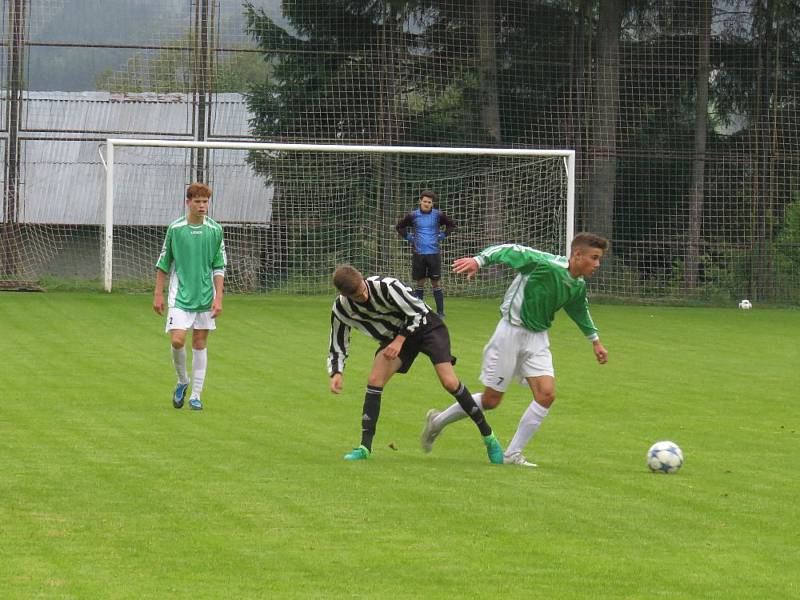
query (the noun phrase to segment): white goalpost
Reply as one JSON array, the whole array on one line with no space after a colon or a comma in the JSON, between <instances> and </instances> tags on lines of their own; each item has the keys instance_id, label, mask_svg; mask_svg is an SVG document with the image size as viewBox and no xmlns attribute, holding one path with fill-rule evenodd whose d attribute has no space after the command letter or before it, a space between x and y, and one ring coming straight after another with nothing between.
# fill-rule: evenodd
<instances>
[{"instance_id":1,"label":"white goalpost","mask_svg":"<svg viewBox=\"0 0 800 600\"><path fill-rule=\"evenodd\" d=\"M105 202L102 279L105 291L110 291L117 281L150 280L167 224L184 214L183 193L197 171L198 155L205 181L214 189L209 215L223 225L230 264L226 286L241 291L277 290L303 294L322 291L334 266L347 261L366 271L409 279L410 250L393 228L399 218L417 207L419 191L430 189L438 194L437 206L457 222L457 229L443 244L443 266L459 255L474 253L492 243L515 242L566 255L575 229L575 151L567 149L477 148L238 142L111 138L105 144ZM491 287L492 275L487 274L479 288L454 279L448 285L457 293L480 295Z\"/></svg>"}]
</instances>

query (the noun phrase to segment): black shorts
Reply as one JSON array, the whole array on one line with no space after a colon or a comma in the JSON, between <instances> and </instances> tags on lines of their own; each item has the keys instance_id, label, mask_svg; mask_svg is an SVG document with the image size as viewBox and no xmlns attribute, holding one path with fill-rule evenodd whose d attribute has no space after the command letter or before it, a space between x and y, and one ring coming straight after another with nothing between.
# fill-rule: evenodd
<instances>
[{"instance_id":1,"label":"black shorts","mask_svg":"<svg viewBox=\"0 0 800 600\"><path fill-rule=\"evenodd\" d=\"M429 311L426 316L427 324L421 327L419 331L405 340L398 356L401 360L401 365L397 373L407 373L419 353L427 355L433 365L448 362L452 364L456 364L456 358L452 356L448 329L437 314ZM376 354L384 349L390 342L386 342L380 346Z\"/></svg>"},{"instance_id":2,"label":"black shorts","mask_svg":"<svg viewBox=\"0 0 800 600\"><path fill-rule=\"evenodd\" d=\"M441 254L420 254L414 253L412 256L412 279L416 281L426 278L437 279L441 279Z\"/></svg>"}]
</instances>

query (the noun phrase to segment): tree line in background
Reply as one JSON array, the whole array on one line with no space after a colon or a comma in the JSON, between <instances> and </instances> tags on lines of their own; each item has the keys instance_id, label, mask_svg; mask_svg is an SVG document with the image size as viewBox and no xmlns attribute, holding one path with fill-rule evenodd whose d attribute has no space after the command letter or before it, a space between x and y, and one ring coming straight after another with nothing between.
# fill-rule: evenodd
<instances>
[{"instance_id":1,"label":"tree line in background","mask_svg":"<svg viewBox=\"0 0 800 600\"><path fill-rule=\"evenodd\" d=\"M247 95L257 139L395 145L417 144L575 148L578 154L579 226L613 239L615 260L631 269L634 277L692 292L713 284L766 299L797 302L800 208L795 175L799 148L797 90L800 61L800 3L793 0L667 1L628 0L531 2L524 0L349 1L285 0L282 7L289 27L279 25L253 3L245 3L248 28L273 70L270 77L252 85ZM278 182L281 172L268 159L255 166ZM288 218L289 205L277 194L273 214Z\"/></svg>"},{"instance_id":2,"label":"tree line in background","mask_svg":"<svg viewBox=\"0 0 800 600\"><path fill-rule=\"evenodd\" d=\"M603 269L610 281L642 286L644 293L707 295L709 291L775 301L800 302L800 203L795 176L800 148L797 99L800 40L800 0L550 0L283 0L280 20L271 4L245 2L242 16L256 48L230 39L224 44L242 51L214 52L211 60L198 67L196 32L191 28L163 49L136 52L123 68L96 76L96 88L112 91L193 91L201 78L210 92L244 92L253 115L253 134L260 140L375 144L576 148L577 154L578 228L595 231L613 239L613 264ZM272 222L288 224L307 191L290 184L299 169L276 156L254 156L251 164L275 186ZM397 167L389 156L363 181L373 198L406 193L397 179ZM504 200L487 187L482 205L501 212ZM286 255L290 251L281 241L294 234L284 230L266 254ZM232 20L232 6L207 5ZM308 242L306 233L293 235L298 244ZM318 214L320 223L330 223L332 215ZM325 244L324 226L314 244Z\"/></svg>"}]
</instances>

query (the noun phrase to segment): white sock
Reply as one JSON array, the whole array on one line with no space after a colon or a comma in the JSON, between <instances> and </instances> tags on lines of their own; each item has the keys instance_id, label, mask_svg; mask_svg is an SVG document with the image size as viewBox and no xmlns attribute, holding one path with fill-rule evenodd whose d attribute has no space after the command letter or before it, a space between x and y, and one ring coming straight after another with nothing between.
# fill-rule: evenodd
<instances>
[{"instance_id":1,"label":"white sock","mask_svg":"<svg viewBox=\"0 0 800 600\"><path fill-rule=\"evenodd\" d=\"M456 402L440 413L433 421L436 427L440 429L452 422L465 418L467 415L463 410L458 402ZM471 395L477 406L483 410L482 401L482 393L476 393Z\"/></svg>"},{"instance_id":2,"label":"white sock","mask_svg":"<svg viewBox=\"0 0 800 600\"><path fill-rule=\"evenodd\" d=\"M186 366L186 354L185 347L177 348L171 347L173 364L178 378L178 382L182 384L187 384L189 381Z\"/></svg>"},{"instance_id":3,"label":"white sock","mask_svg":"<svg viewBox=\"0 0 800 600\"><path fill-rule=\"evenodd\" d=\"M199 398L202 392L207 368L207 350L205 348L201 350L193 349L192 356L192 385L191 398Z\"/></svg>"},{"instance_id":4,"label":"white sock","mask_svg":"<svg viewBox=\"0 0 800 600\"><path fill-rule=\"evenodd\" d=\"M548 415L549 409L542 406L534 400L522 415L516 433L506 449L505 454L507 457L516 453L521 453L527 444L539 428L544 418Z\"/></svg>"}]
</instances>

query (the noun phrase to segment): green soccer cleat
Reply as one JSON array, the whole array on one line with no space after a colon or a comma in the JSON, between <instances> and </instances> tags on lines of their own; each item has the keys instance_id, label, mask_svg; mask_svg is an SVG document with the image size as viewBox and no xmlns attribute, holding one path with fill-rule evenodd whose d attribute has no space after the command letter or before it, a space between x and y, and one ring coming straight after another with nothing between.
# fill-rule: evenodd
<instances>
[{"instance_id":1,"label":"green soccer cleat","mask_svg":"<svg viewBox=\"0 0 800 600\"><path fill-rule=\"evenodd\" d=\"M492 434L483 437L484 443L487 449L487 453L490 461L493 464L503 464L504 460L504 452L502 447L493 432Z\"/></svg>"},{"instance_id":2,"label":"green soccer cleat","mask_svg":"<svg viewBox=\"0 0 800 600\"><path fill-rule=\"evenodd\" d=\"M371 453L369 449L362 445L356 448L344 455L344 460L352 461L359 460L364 460L368 459ZM502 448L501 451L501 463L502 461Z\"/></svg>"}]
</instances>

